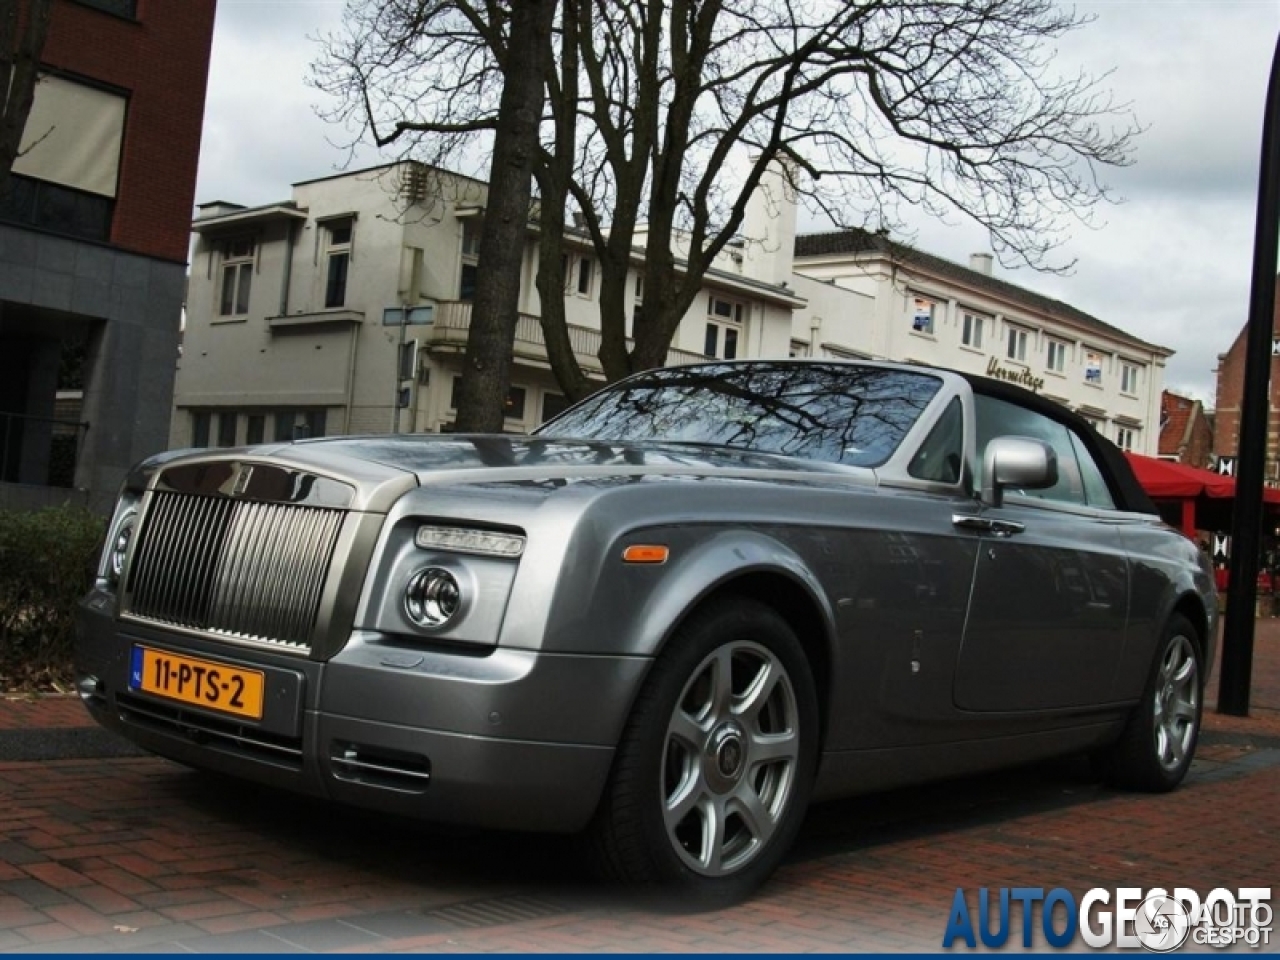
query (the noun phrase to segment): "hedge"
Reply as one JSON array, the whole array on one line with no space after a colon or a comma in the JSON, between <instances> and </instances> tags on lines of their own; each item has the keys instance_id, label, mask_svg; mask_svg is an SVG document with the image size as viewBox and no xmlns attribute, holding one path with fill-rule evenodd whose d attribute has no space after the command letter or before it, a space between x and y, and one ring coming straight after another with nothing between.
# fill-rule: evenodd
<instances>
[{"instance_id":1,"label":"hedge","mask_svg":"<svg viewBox=\"0 0 1280 960\"><path fill-rule=\"evenodd\" d=\"M90 586L105 533L105 519L80 507L64 506L29 512L0 510L0 688L46 689L71 682L76 604Z\"/></svg>"}]
</instances>

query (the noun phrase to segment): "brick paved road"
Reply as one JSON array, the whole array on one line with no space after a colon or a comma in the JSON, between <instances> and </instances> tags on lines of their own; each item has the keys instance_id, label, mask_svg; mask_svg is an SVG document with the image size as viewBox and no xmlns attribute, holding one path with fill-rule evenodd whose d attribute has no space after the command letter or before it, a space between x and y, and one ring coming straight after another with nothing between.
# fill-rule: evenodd
<instances>
[{"instance_id":1,"label":"brick paved road","mask_svg":"<svg viewBox=\"0 0 1280 960\"><path fill-rule=\"evenodd\" d=\"M813 810L794 854L772 883L748 904L712 913L694 913L591 885L577 872L566 841L424 827L321 804L197 773L157 759L136 757L0 763L0 950L327 951L751 951L938 950L955 887L1064 886L1079 895L1093 886L1276 886L1280 844L1280 621L1260 622L1253 715L1245 721L1208 714L1200 755L1184 789L1161 798L1112 793L1091 782L1078 762L1066 762L824 806ZM73 701L0 701L0 732L84 725Z\"/></svg>"}]
</instances>

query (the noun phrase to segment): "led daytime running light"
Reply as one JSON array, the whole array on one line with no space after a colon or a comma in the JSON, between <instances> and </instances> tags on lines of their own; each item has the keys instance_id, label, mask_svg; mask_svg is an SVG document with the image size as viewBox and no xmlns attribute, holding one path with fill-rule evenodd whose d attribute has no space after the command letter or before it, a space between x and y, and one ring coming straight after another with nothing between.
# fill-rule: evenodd
<instances>
[{"instance_id":1,"label":"led daytime running light","mask_svg":"<svg viewBox=\"0 0 1280 960\"><path fill-rule=\"evenodd\" d=\"M521 535L467 528L423 525L419 527L415 535L415 543L419 548L446 550L466 553L515 558L522 554L526 539Z\"/></svg>"}]
</instances>

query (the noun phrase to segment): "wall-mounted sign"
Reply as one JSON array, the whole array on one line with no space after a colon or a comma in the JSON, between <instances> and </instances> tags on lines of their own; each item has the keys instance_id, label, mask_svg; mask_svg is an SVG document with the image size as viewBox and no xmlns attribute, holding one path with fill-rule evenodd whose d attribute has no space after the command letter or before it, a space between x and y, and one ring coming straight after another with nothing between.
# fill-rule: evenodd
<instances>
[{"instance_id":1,"label":"wall-mounted sign","mask_svg":"<svg viewBox=\"0 0 1280 960\"><path fill-rule=\"evenodd\" d=\"M1085 355L1085 382L1093 384L1101 385L1102 381L1102 355L1092 351L1087 351Z\"/></svg>"},{"instance_id":2,"label":"wall-mounted sign","mask_svg":"<svg viewBox=\"0 0 1280 960\"><path fill-rule=\"evenodd\" d=\"M1214 466L1214 471L1220 475L1232 477L1236 476L1236 465L1237 457L1233 456L1219 456Z\"/></svg>"},{"instance_id":3,"label":"wall-mounted sign","mask_svg":"<svg viewBox=\"0 0 1280 960\"><path fill-rule=\"evenodd\" d=\"M1032 375L1027 368L1015 368L1002 365L996 357L990 357L986 373L988 377L1012 383L1037 392L1042 388L1045 382L1043 378Z\"/></svg>"}]
</instances>

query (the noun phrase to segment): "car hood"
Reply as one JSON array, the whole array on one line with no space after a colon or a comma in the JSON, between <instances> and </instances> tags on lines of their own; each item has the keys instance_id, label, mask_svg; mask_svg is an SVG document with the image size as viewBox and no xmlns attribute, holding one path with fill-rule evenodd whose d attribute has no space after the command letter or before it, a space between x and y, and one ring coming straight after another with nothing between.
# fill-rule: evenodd
<instances>
[{"instance_id":1,"label":"car hood","mask_svg":"<svg viewBox=\"0 0 1280 960\"><path fill-rule=\"evenodd\" d=\"M357 459L414 473L421 484L483 482L655 474L660 475L704 475L711 473L789 475L798 479L807 474L870 475L869 471L838 465L722 447L675 443L630 444L504 435L451 435L445 434L321 439L296 443L280 451L296 460Z\"/></svg>"}]
</instances>

